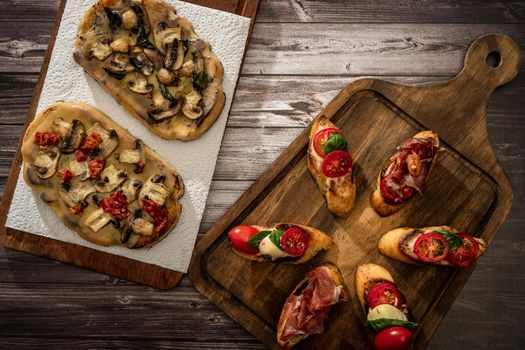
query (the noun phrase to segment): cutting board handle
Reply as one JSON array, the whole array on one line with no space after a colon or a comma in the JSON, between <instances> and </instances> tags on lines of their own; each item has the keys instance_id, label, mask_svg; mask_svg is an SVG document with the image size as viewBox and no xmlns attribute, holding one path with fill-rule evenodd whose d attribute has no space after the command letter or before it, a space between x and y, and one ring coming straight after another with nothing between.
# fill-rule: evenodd
<instances>
[{"instance_id":1,"label":"cutting board handle","mask_svg":"<svg viewBox=\"0 0 525 350\"><path fill-rule=\"evenodd\" d=\"M503 85L509 82L517 75L520 65L520 52L516 43L506 35L502 34L491 34L480 37L472 43L467 52L464 62L464 67L453 82L476 89L483 89L485 94L490 95L496 87ZM466 91L473 91L471 88Z\"/></svg>"}]
</instances>

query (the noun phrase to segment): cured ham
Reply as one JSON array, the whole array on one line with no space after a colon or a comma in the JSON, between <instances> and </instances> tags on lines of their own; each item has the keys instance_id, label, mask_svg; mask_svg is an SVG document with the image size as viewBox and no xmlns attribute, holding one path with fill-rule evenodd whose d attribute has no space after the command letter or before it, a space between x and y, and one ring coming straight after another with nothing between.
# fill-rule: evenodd
<instances>
[{"instance_id":1,"label":"cured ham","mask_svg":"<svg viewBox=\"0 0 525 350\"><path fill-rule=\"evenodd\" d=\"M285 344L292 336L301 335L320 334L324 332L325 321L328 317L329 312L332 306L342 300L346 300L346 296L342 285L337 285L331 277L329 267L325 266L321 266L307 274L304 281L286 300L281 317L283 327L279 338L279 342Z\"/></svg>"}]
</instances>

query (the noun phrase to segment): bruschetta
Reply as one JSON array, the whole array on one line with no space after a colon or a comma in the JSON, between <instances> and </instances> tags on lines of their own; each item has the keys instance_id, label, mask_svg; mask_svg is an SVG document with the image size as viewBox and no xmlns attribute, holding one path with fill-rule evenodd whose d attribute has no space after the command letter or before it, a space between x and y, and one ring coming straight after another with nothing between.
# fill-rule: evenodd
<instances>
[{"instance_id":1,"label":"bruschetta","mask_svg":"<svg viewBox=\"0 0 525 350\"><path fill-rule=\"evenodd\" d=\"M356 195L356 185L353 170L353 160L348 151L348 142L341 130L336 127L333 123L324 116L320 116L313 121L310 133L308 153L308 168L318 186L320 191L324 195L329 210L336 215L340 217L347 217L352 209Z\"/></svg>"},{"instance_id":2,"label":"bruschetta","mask_svg":"<svg viewBox=\"0 0 525 350\"><path fill-rule=\"evenodd\" d=\"M434 226L422 228L413 228L405 227L399 228L389 231L382 236L378 244L378 248L381 253L391 258L411 264L430 264L461 267L468 267L482 255L483 255L486 249L486 244L484 240L459 231L454 228L447 226Z\"/></svg>"},{"instance_id":3,"label":"bruschetta","mask_svg":"<svg viewBox=\"0 0 525 350\"><path fill-rule=\"evenodd\" d=\"M300 341L313 334L321 334L324 332L325 322L328 318L331 310L334 305L341 301L346 301L346 294L344 286L343 278L336 266L330 263L326 263L318 267L311 271L300 281L286 300L282 310L277 328L277 341L282 348L288 349L294 346Z\"/></svg>"},{"instance_id":4,"label":"bruschetta","mask_svg":"<svg viewBox=\"0 0 525 350\"><path fill-rule=\"evenodd\" d=\"M392 276L388 270L379 265L370 263L359 266L356 271L355 278L355 285L357 296L363 310L367 315L367 323L371 330L376 334L374 340L374 346L376 350L398 349L401 350L410 349L412 341L412 332L418 324L408 321L408 313L405 296L401 293L396 285Z\"/></svg>"},{"instance_id":5,"label":"bruschetta","mask_svg":"<svg viewBox=\"0 0 525 350\"><path fill-rule=\"evenodd\" d=\"M334 243L332 238L325 233L309 226L284 223L272 225L240 225L233 228L229 231L229 236L233 251L240 256L246 259L257 261L287 262L294 264L302 264L314 257L319 251L330 249Z\"/></svg>"},{"instance_id":6,"label":"bruschetta","mask_svg":"<svg viewBox=\"0 0 525 350\"><path fill-rule=\"evenodd\" d=\"M432 131L423 131L416 134L411 138L406 140L398 147L397 151L390 159L388 163L382 170L378 176L376 190L372 193L370 201L372 206L379 215L383 217L388 216L398 211L410 200L415 196L416 192L423 194L424 189L430 173L436 161L440 148L438 135Z\"/></svg>"}]
</instances>

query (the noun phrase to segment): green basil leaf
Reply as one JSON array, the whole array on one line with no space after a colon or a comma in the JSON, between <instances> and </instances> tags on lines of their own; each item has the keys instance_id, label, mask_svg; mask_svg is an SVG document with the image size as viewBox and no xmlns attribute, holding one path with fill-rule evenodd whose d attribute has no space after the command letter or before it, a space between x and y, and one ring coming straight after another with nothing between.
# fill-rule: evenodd
<instances>
[{"instance_id":1,"label":"green basil leaf","mask_svg":"<svg viewBox=\"0 0 525 350\"><path fill-rule=\"evenodd\" d=\"M269 239L281 250L283 250L280 243L280 239L284 232L285 231L277 230L273 230L269 236Z\"/></svg>"},{"instance_id":2,"label":"green basil leaf","mask_svg":"<svg viewBox=\"0 0 525 350\"><path fill-rule=\"evenodd\" d=\"M339 150L347 151L348 149L348 143L346 139L340 134L334 131L327 140L324 145L323 149L323 153L326 155L334 151Z\"/></svg>"},{"instance_id":3,"label":"green basil leaf","mask_svg":"<svg viewBox=\"0 0 525 350\"><path fill-rule=\"evenodd\" d=\"M382 319L371 320L367 321L367 323L372 329L376 333L385 328L391 327L394 326L402 326L407 328L412 331L414 330L417 325L417 323L412 322L408 321L404 321L395 319L390 319L380 318Z\"/></svg>"},{"instance_id":4,"label":"green basil leaf","mask_svg":"<svg viewBox=\"0 0 525 350\"><path fill-rule=\"evenodd\" d=\"M247 242L248 246L253 247L251 248L259 250L259 245L262 240L266 237L271 234L272 231L268 230L264 230L262 231L261 231L255 235Z\"/></svg>"},{"instance_id":5,"label":"green basil leaf","mask_svg":"<svg viewBox=\"0 0 525 350\"><path fill-rule=\"evenodd\" d=\"M447 241L449 246L449 251L453 251L458 248L463 246L463 239L458 235L452 232L444 230L441 230L437 229L439 230L434 230L435 232L440 234L444 236L444 237Z\"/></svg>"},{"instance_id":6,"label":"green basil leaf","mask_svg":"<svg viewBox=\"0 0 525 350\"><path fill-rule=\"evenodd\" d=\"M212 82L213 79L208 76L204 71L198 71L193 74L193 86L199 91L200 91L204 90L209 83Z\"/></svg>"}]
</instances>

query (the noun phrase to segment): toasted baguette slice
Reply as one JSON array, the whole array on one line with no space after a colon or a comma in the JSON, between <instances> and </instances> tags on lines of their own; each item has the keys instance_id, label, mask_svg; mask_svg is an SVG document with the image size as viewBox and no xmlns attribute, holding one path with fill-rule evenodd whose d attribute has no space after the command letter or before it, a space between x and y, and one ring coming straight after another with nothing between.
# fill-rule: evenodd
<instances>
[{"instance_id":1,"label":"toasted baguette slice","mask_svg":"<svg viewBox=\"0 0 525 350\"><path fill-rule=\"evenodd\" d=\"M399 261L411 264L420 265L425 264L410 257L401 250L401 241L409 234L410 234L416 230L426 233L438 230L442 230L454 232L459 232L459 231L449 226L442 225L444 226L434 226L422 228L413 228L405 227L399 228L386 232L381 238L378 243L378 250L384 255ZM486 244L484 240L479 238L473 237L479 244L479 251L476 259L483 255L486 250Z\"/></svg>"},{"instance_id":2,"label":"toasted baguette slice","mask_svg":"<svg viewBox=\"0 0 525 350\"><path fill-rule=\"evenodd\" d=\"M371 205L375 210L381 217L385 217L393 214L401 209L405 205L415 197L415 196L403 203L395 204L390 203L385 200L381 193L380 189L381 173L379 173L377 179L376 186L376 190L372 194L370 198ZM426 138L431 137L435 139L437 147L439 147L439 140L438 136L435 132L431 131L423 131L414 135L412 138ZM437 159L437 155L435 155L429 170L429 174L431 173Z\"/></svg>"},{"instance_id":3,"label":"toasted baguette slice","mask_svg":"<svg viewBox=\"0 0 525 350\"><path fill-rule=\"evenodd\" d=\"M277 340L280 346L285 349L289 349L296 345L300 341L308 337L310 334L299 334L289 338L287 342L280 341L280 337L283 331L285 323L289 315L285 312L284 307L281 313L279 321L277 328ZM336 286L343 286L344 291L344 281L342 276L338 268L334 264L330 263L326 263L316 268L326 267L328 269L328 273L330 277ZM291 295L295 293L303 284L309 280L308 273L296 286L290 294Z\"/></svg>"},{"instance_id":4,"label":"toasted baguette slice","mask_svg":"<svg viewBox=\"0 0 525 350\"><path fill-rule=\"evenodd\" d=\"M327 128L337 128L332 122L322 115L313 121L310 133L310 139L308 151L308 168L318 186L320 191L325 197L328 208L331 212L340 217L348 217L355 201L356 193L356 185L353 171L346 176L335 180L327 177L322 173L316 165L318 157L313 146L313 141L316 134L320 131Z\"/></svg>"},{"instance_id":5,"label":"toasted baguette slice","mask_svg":"<svg viewBox=\"0 0 525 350\"><path fill-rule=\"evenodd\" d=\"M365 292L367 289L369 283L374 281L381 280L387 281L395 283L393 278L391 274L387 269L382 266L371 263L358 266L355 275L355 281L356 293L361 306L364 311L365 309Z\"/></svg>"},{"instance_id":6,"label":"toasted baguette slice","mask_svg":"<svg viewBox=\"0 0 525 350\"><path fill-rule=\"evenodd\" d=\"M302 264L313 258L319 252L322 250L329 250L334 244L333 239L325 233L317 229L305 225L289 224L290 225L299 227L309 234L308 248L304 255L298 259L293 261L283 261L283 263L298 264ZM247 259L260 262L267 261L264 257L256 255L248 254L244 253L232 248L235 253L244 258ZM278 224L273 225L250 225L260 231L274 229ZM275 261L279 263L279 260Z\"/></svg>"}]
</instances>

